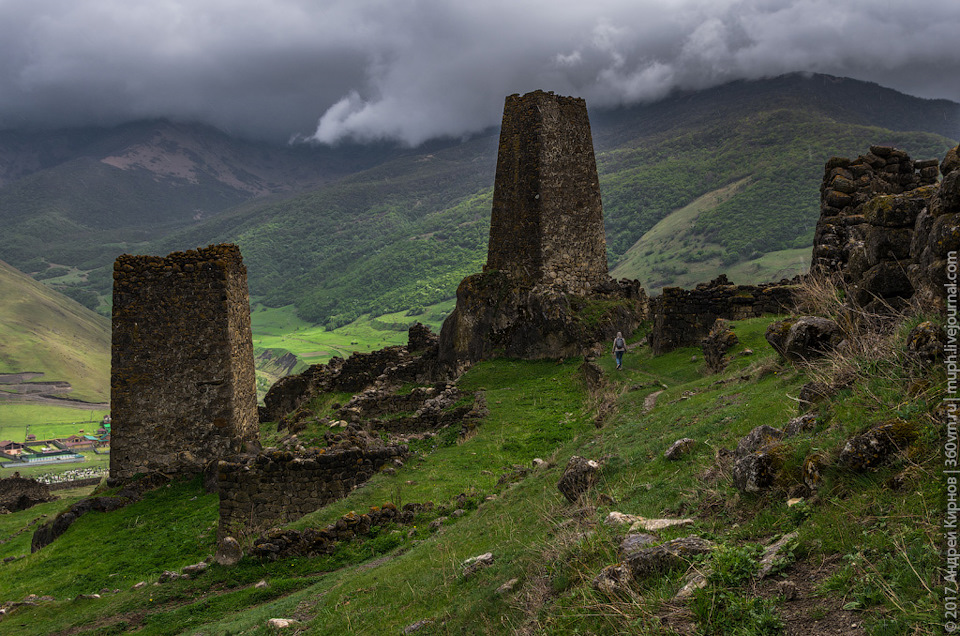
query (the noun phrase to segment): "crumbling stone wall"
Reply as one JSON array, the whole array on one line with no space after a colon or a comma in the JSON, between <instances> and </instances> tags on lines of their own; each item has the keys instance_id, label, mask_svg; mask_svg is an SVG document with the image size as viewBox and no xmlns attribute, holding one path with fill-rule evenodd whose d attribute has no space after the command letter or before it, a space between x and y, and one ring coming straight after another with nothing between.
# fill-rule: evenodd
<instances>
[{"instance_id":1,"label":"crumbling stone wall","mask_svg":"<svg viewBox=\"0 0 960 636\"><path fill-rule=\"evenodd\" d=\"M709 283L700 284L694 289L687 290L674 287L665 288L660 296L651 301L653 324L650 338L653 354L659 355L680 347L699 346L717 319L738 320L760 316L764 314L788 313L795 304L796 281L787 281L758 285L735 285L722 275Z\"/></svg>"},{"instance_id":2,"label":"crumbling stone wall","mask_svg":"<svg viewBox=\"0 0 960 636\"><path fill-rule=\"evenodd\" d=\"M579 98L558 96L552 93L537 91L522 96L513 95L506 97L500 137L486 271L495 270L506 272L529 287L540 282L564 286L567 290L583 293L607 278L606 249L600 193L590 125L585 101Z\"/></svg>"},{"instance_id":3,"label":"crumbling stone wall","mask_svg":"<svg viewBox=\"0 0 960 636\"><path fill-rule=\"evenodd\" d=\"M12 477L0 479L0 510L5 510L9 512L15 512L27 509L35 505L55 500L57 497L51 494L49 486L33 479L19 477L19 473L15 473Z\"/></svg>"},{"instance_id":4,"label":"crumbling stone wall","mask_svg":"<svg viewBox=\"0 0 960 636\"><path fill-rule=\"evenodd\" d=\"M417 323L409 329L407 347L394 346L367 353L355 353L345 360L336 356L326 364L313 365L299 374L281 378L269 390L264 398L264 406L260 409L259 416L261 422L278 422L281 427L286 426L288 416L318 395L325 392L357 392L373 387L378 388L400 384L405 382L418 383L434 382L445 378L444 372L437 364L437 337L424 325Z\"/></svg>"},{"instance_id":5,"label":"crumbling stone wall","mask_svg":"<svg viewBox=\"0 0 960 636\"><path fill-rule=\"evenodd\" d=\"M124 478L143 472L197 472L210 462L240 451L245 443L259 440L255 377L246 271L238 247L227 244L192 251L172 253L166 257L123 255L116 260L114 269L111 407L113 422L111 445L111 477Z\"/></svg>"},{"instance_id":6,"label":"crumbling stone wall","mask_svg":"<svg viewBox=\"0 0 960 636\"><path fill-rule=\"evenodd\" d=\"M920 267L918 262L932 228L933 216L928 210L942 188L937 184L940 171L937 159L914 161L903 151L884 146L872 146L869 152L854 159L834 157L826 163L821 190L821 215L816 228L810 272L840 275L847 284L855 303L872 311L880 311L886 306L911 297L918 285L922 286L932 262L945 256L935 249L928 253L929 262Z\"/></svg>"},{"instance_id":7,"label":"crumbling stone wall","mask_svg":"<svg viewBox=\"0 0 960 636\"><path fill-rule=\"evenodd\" d=\"M271 449L255 455L239 457L219 463L218 480L220 503L219 537L233 536L239 540L250 538L272 527L286 524L345 496L372 476L387 462L404 457L407 453L406 446L386 445L357 428L351 428L344 432L328 434L333 443L329 448L311 449L301 453Z\"/></svg>"}]
</instances>

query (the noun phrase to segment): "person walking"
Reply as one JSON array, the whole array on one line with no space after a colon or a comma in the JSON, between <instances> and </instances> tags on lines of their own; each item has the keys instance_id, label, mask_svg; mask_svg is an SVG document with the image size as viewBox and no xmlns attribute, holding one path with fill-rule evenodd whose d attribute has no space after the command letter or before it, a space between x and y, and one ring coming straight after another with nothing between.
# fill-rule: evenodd
<instances>
[{"instance_id":1,"label":"person walking","mask_svg":"<svg viewBox=\"0 0 960 636\"><path fill-rule=\"evenodd\" d=\"M623 355L626 350L626 344L621 332L617 332L613 345L613 351L616 362L616 368L620 371L622 368L622 363Z\"/></svg>"}]
</instances>

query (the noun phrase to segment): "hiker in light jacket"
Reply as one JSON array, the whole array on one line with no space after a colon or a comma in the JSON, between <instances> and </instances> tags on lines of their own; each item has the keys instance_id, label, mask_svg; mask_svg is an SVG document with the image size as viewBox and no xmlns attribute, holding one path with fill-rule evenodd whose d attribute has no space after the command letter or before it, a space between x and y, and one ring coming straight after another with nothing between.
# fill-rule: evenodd
<instances>
[{"instance_id":1,"label":"hiker in light jacket","mask_svg":"<svg viewBox=\"0 0 960 636\"><path fill-rule=\"evenodd\" d=\"M616 361L616 367L618 370L622 369L622 361L623 355L626 350L626 344L621 332L617 332L613 345L613 351Z\"/></svg>"}]
</instances>

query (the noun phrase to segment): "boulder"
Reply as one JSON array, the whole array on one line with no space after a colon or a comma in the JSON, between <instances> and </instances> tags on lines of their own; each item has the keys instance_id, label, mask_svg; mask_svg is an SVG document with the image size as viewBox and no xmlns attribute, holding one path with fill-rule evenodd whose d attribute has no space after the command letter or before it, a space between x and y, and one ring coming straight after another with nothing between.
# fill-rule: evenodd
<instances>
[{"instance_id":1,"label":"boulder","mask_svg":"<svg viewBox=\"0 0 960 636\"><path fill-rule=\"evenodd\" d=\"M913 293L913 287L906 273L906 266L895 261L883 261L867 270L853 291L853 298L858 305L865 306L875 299L886 300L897 298L909 298Z\"/></svg>"},{"instance_id":2,"label":"boulder","mask_svg":"<svg viewBox=\"0 0 960 636\"><path fill-rule=\"evenodd\" d=\"M689 438L683 438L676 441L663 453L666 460L677 460L691 452L697 443L696 440Z\"/></svg>"},{"instance_id":3,"label":"boulder","mask_svg":"<svg viewBox=\"0 0 960 636\"><path fill-rule=\"evenodd\" d=\"M839 325L831 319L813 316L804 316L796 319L790 327L784 343L782 354L786 359L795 362L802 362L819 357L835 349L843 339L843 333Z\"/></svg>"},{"instance_id":4,"label":"boulder","mask_svg":"<svg viewBox=\"0 0 960 636\"><path fill-rule=\"evenodd\" d=\"M798 533L794 531L785 535L765 548L759 562L759 568L755 578L762 579L769 575L777 565L779 560L782 558L782 554L789 544L798 537Z\"/></svg>"},{"instance_id":5,"label":"boulder","mask_svg":"<svg viewBox=\"0 0 960 636\"><path fill-rule=\"evenodd\" d=\"M518 578L512 578L505 582L497 588L496 593L498 595L503 595L511 593L516 589L520 582Z\"/></svg>"},{"instance_id":6,"label":"boulder","mask_svg":"<svg viewBox=\"0 0 960 636\"><path fill-rule=\"evenodd\" d=\"M182 569L182 573L189 576L193 577L203 572L208 567L208 563L204 562L199 562L199 563L187 566Z\"/></svg>"},{"instance_id":7,"label":"boulder","mask_svg":"<svg viewBox=\"0 0 960 636\"><path fill-rule=\"evenodd\" d=\"M929 321L924 321L912 328L907 337L907 351L909 355L923 364L931 364L943 358L945 347L947 343L947 335L943 328Z\"/></svg>"},{"instance_id":8,"label":"boulder","mask_svg":"<svg viewBox=\"0 0 960 636\"><path fill-rule=\"evenodd\" d=\"M815 414L805 414L790 420L784 427L783 431L786 437L792 437L797 435L802 432L806 432L811 430L815 427L817 418Z\"/></svg>"},{"instance_id":9,"label":"boulder","mask_svg":"<svg viewBox=\"0 0 960 636\"><path fill-rule=\"evenodd\" d=\"M786 435L783 430L772 427L768 425L761 425L756 427L740 440L734 454L735 458L740 459L775 443L783 439Z\"/></svg>"},{"instance_id":10,"label":"boulder","mask_svg":"<svg viewBox=\"0 0 960 636\"><path fill-rule=\"evenodd\" d=\"M624 564L615 564L606 567L593 579L592 584L593 589L599 592L612 596L627 596L631 597L635 595L630 586L633 578L629 567Z\"/></svg>"},{"instance_id":11,"label":"boulder","mask_svg":"<svg viewBox=\"0 0 960 636\"><path fill-rule=\"evenodd\" d=\"M558 490L572 503L577 502L580 496L596 484L599 471L599 464L595 461L578 456L573 456L569 461L558 483Z\"/></svg>"},{"instance_id":12,"label":"boulder","mask_svg":"<svg viewBox=\"0 0 960 636\"><path fill-rule=\"evenodd\" d=\"M960 169L960 145L952 149L948 152L940 165L940 171L942 175L947 175L956 170Z\"/></svg>"},{"instance_id":13,"label":"boulder","mask_svg":"<svg viewBox=\"0 0 960 636\"><path fill-rule=\"evenodd\" d=\"M287 629L299 625L299 621L293 619L277 618L272 618L267 621L267 627L276 630Z\"/></svg>"},{"instance_id":14,"label":"boulder","mask_svg":"<svg viewBox=\"0 0 960 636\"><path fill-rule=\"evenodd\" d=\"M660 541L656 536L644 533L630 533L623 537L619 546L619 552L625 559L645 548Z\"/></svg>"},{"instance_id":15,"label":"boulder","mask_svg":"<svg viewBox=\"0 0 960 636\"><path fill-rule=\"evenodd\" d=\"M489 552L466 559L461 565L463 569L463 577L468 578L480 570L493 564L495 559L493 553Z\"/></svg>"},{"instance_id":16,"label":"boulder","mask_svg":"<svg viewBox=\"0 0 960 636\"><path fill-rule=\"evenodd\" d=\"M840 454L840 463L853 470L860 471L880 465L895 453L906 447L916 437L917 433L915 426L903 420L898 419L875 425L863 433L848 440Z\"/></svg>"},{"instance_id":17,"label":"boulder","mask_svg":"<svg viewBox=\"0 0 960 636\"><path fill-rule=\"evenodd\" d=\"M691 557L707 553L714 549L715 543L693 535L662 543L658 545L643 549L629 556L625 562L633 578L640 579L648 577L680 567L685 567L690 563Z\"/></svg>"},{"instance_id":18,"label":"boulder","mask_svg":"<svg viewBox=\"0 0 960 636\"><path fill-rule=\"evenodd\" d=\"M684 525L692 525L695 521L690 518L679 519L661 518L649 518L638 517L636 521L631 526L629 532L635 532L639 530L644 530L648 532L657 532L666 528Z\"/></svg>"},{"instance_id":19,"label":"boulder","mask_svg":"<svg viewBox=\"0 0 960 636\"><path fill-rule=\"evenodd\" d=\"M238 541L234 538L229 536L224 538L219 542L217 552L215 556L215 561L222 566L234 566L240 561L243 556L243 551Z\"/></svg>"},{"instance_id":20,"label":"boulder","mask_svg":"<svg viewBox=\"0 0 960 636\"><path fill-rule=\"evenodd\" d=\"M767 447L766 449L755 452L742 457L736 461L732 470L733 485L742 492L753 493L769 488L775 484L777 475L782 464L782 458L776 447Z\"/></svg>"},{"instance_id":21,"label":"boulder","mask_svg":"<svg viewBox=\"0 0 960 636\"><path fill-rule=\"evenodd\" d=\"M765 338L774 350L782 356L785 357L787 337L795 321L793 318L772 322L767 328L765 332Z\"/></svg>"}]
</instances>

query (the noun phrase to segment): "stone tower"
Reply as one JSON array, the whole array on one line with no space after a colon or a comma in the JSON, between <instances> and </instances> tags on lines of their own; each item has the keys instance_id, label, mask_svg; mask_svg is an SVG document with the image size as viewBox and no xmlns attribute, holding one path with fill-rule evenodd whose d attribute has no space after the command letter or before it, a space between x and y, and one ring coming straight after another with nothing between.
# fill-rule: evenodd
<instances>
[{"instance_id":1,"label":"stone tower","mask_svg":"<svg viewBox=\"0 0 960 636\"><path fill-rule=\"evenodd\" d=\"M601 200L590 126L585 101L581 98L557 96L551 92L536 91L522 96L514 95L506 97L499 146L487 263L483 271L504 271L523 283L558 285L575 292L586 291L607 278L606 250Z\"/></svg>"},{"instance_id":2,"label":"stone tower","mask_svg":"<svg viewBox=\"0 0 960 636\"><path fill-rule=\"evenodd\" d=\"M111 410L112 423L110 476L125 478L144 471L196 472L212 461L236 452L248 441L258 441L256 390L246 271L238 246L226 244L193 251L172 253L166 257L122 255L115 261L112 326Z\"/></svg>"},{"instance_id":3,"label":"stone tower","mask_svg":"<svg viewBox=\"0 0 960 636\"><path fill-rule=\"evenodd\" d=\"M619 331L631 334L647 314L648 300L638 281L614 281L608 276L601 198L587 110L583 99L537 91L521 96L506 97L498 157L487 262L482 272L464 278L458 287L456 307L443 323L438 344L438 361L456 373L475 361L497 357L532 359L576 357L593 351L598 342L610 340Z\"/></svg>"}]
</instances>

